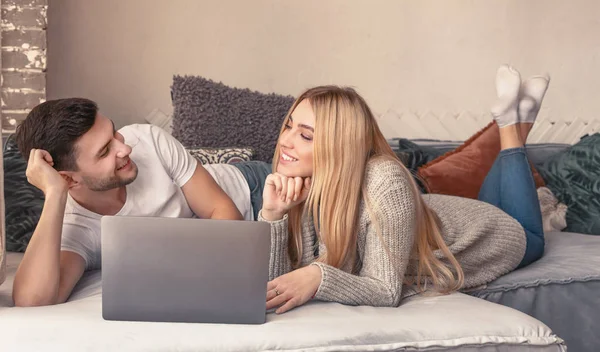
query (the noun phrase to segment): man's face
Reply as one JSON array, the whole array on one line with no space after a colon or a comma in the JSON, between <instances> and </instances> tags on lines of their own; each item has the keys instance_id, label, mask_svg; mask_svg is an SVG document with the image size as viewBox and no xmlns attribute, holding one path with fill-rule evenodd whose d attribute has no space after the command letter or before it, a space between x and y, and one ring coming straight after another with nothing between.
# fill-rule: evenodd
<instances>
[{"instance_id":1,"label":"man's face","mask_svg":"<svg viewBox=\"0 0 600 352\"><path fill-rule=\"evenodd\" d=\"M76 159L78 170L72 173L73 179L89 189L93 191L105 191L121 187L131 183L136 179L138 172L137 166L129 157L132 149L129 145L125 144L123 136L115 130L114 123L109 119L98 113L93 127L78 140L75 145Z\"/></svg>"}]
</instances>

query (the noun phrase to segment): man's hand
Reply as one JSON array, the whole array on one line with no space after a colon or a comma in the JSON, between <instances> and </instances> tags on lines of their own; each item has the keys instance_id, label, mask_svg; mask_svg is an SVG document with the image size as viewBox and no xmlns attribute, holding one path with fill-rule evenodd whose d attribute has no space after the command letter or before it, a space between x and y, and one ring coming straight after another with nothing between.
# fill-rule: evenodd
<instances>
[{"instance_id":1,"label":"man's hand","mask_svg":"<svg viewBox=\"0 0 600 352\"><path fill-rule=\"evenodd\" d=\"M262 215L266 220L271 221L280 220L288 210L299 204L307 199L311 183L311 178L293 177L288 177L278 173L274 173L267 176L263 193L263 202Z\"/></svg>"},{"instance_id":2,"label":"man's hand","mask_svg":"<svg viewBox=\"0 0 600 352\"><path fill-rule=\"evenodd\" d=\"M52 192L62 193L68 191L68 183L53 167L54 163L52 157L47 151L40 149L32 149L30 153L26 174L28 182L30 183L42 191L46 196Z\"/></svg>"},{"instance_id":3,"label":"man's hand","mask_svg":"<svg viewBox=\"0 0 600 352\"><path fill-rule=\"evenodd\" d=\"M289 310L305 303L311 299L317 291L321 282L322 276L321 269L315 265L308 265L308 266L298 269L277 278L269 282L267 288L266 306L267 310L280 306L276 311L277 314L284 313Z\"/></svg>"}]
</instances>

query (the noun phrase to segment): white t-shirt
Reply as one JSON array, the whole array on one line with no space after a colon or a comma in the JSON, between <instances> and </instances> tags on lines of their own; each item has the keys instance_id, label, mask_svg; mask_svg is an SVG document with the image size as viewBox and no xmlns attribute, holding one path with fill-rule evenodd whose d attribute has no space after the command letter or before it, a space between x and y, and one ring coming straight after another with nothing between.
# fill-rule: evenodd
<instances>
[{"instance_id":1,"label":"white t-shirt","mask_svg":"<svg viewBox=\"0 0 600 352\"><path fill-rule=\"evenodd\" d=\"M177 140L159 127L147 124L125 126L119 132L124 136L125 142L132 147L131 158L138 166L138 177L126 187L127 194L125 204L116 216L136 216L186 218L196 217L187 202L181 188L192 177L198 164L195 158L189 154ZM67 199L63 224L61 250L76 252L86 261L86 270L101 268L101 242L100 221L102 216L81 206L69 195ZM248 184L240 171L234 166L225 164L205 165L205 167L217 182L232 199L246 220L253 220L253 215Z\"/></svg>"}]
</instances>

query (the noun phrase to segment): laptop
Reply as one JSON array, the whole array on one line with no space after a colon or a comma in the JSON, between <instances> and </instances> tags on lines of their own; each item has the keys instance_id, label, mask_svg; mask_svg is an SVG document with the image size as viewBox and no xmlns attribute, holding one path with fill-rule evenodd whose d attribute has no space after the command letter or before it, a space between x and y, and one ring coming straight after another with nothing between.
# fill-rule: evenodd
<instances>
[{"instance_id":1,"label":"laptop","mask_svg":"<svg viewBox=\"0 0 600 352\"><path fill-rule=\"evenodd\" d=\"M270 254L270 225L264 222L246 221L110 216L104 216L101 221L102 281L102 312L104 320L166 322L260 324L266 322L266 292Z\"/></svg>"}]
</instances>

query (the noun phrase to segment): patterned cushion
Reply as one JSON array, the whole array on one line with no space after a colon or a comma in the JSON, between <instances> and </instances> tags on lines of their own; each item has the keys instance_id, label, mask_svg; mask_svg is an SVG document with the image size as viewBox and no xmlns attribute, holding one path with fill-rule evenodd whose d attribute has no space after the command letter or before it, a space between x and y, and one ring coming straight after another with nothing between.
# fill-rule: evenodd
<instances>
[{"instance_id":1,"label":"patterned cushion","mask_svg":"<svg viewBox=\"0 0 600 352\"><path fill-rule=\"evenodd\" d=\"M42 192L28 182L25 173L27 167L27 163L22 157L18 149L14 140L11 135L6 143L3 154L4 162L4 185L5 199L6 251L24 252L36 226L42 211L44 200L44 196Z\"/></svg>"},{"instance_id":2,"label":"patterned cushion","mask_svg":"<svg viewBox=\"0 0 600 352\"><path fill-rule=\"evenodd\" d=\"M230 164L242 161L248 161L252 160L255 151L251 148L187 148L188 152L203 164Z\"/></svg>"},{"instance_id":3,"label":"patterned cushion","mask_svg":"<svg viewBox=\"0 0 600 352\"><path fill-rule=\"evenodd\" d=\"M600 235L600 132L590 136L583 137L578 143L554 155L537 167L546 182L547 186L562 203L566 204L568 208L566 216L567 226L565 231L596 235Z\"/></svg>"}]
</instances>

